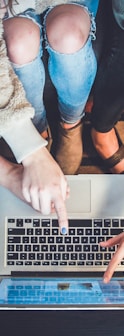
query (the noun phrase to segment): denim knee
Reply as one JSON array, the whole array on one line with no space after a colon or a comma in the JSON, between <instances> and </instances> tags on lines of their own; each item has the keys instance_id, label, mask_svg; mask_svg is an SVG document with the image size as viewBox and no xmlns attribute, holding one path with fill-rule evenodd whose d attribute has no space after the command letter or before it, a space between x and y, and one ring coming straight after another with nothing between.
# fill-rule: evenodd
<instances>
[{"instance_id":1,"label":"denim knee","mask_svg":"<svg viewBox=\"0 0 124 336\"><path fill-rule=\"evenodd\" d=\"M75 122L83 117L84 113L84 108L90 92L96 74L97 68L97 63L95 55L92 46L92 39L95 39L96 26L94 17L89 13L91 20L91 26L88 39L84 46L79 50L71 54L67 54L61 53L53 49L48 43L46 34L45 33L46 44L46 48L49 54L48 67L49 73L52 81L57 91L58 99L58 105L60 113L61 119L66 122L71 123ZM46 22L46 16L44 20L44 26ZM47 16L49 11L48 11L46 15Z\"/></svg>"}]
</instances>

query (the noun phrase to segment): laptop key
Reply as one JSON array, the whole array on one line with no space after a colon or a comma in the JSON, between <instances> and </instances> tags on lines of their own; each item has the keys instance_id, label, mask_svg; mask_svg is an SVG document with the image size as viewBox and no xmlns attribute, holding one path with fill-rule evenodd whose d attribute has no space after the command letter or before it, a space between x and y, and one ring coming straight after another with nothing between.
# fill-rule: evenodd
<instances>
[{"instance_id":1,"label":"laptop key","mask_svg":"<svg viewBox=\"0 0 124 336\"><path fill-rule=\"evenodd\" d=\"M66 266L67 264L67 262L65 261L61 261L60 264L62 266Z\"/></svg>"},{"instance_id":2,"label":"laptop key","mask_svg":"<svg viewBox=\"0 0 124 336\"><path fill-rule=\"evenodd\" d=\"M112 236L117 235L123 232L124 229L118 228L112 228L111 230L110 228L110 233Z\"/></svg>"},{"instance_id":3,"label":"laptop key","mask_svg":"<svg viewBox=\"0 0 124 336\"><path fill-rule=\"evenodd\" d=\"M28 244L29 242L29 237L25 236L24 236L22 240L23 243L26 244L24 243Z\"/></svg>"},{"instance_id":4,"label":"laptop key","mask_svg":"<svg viewBox=\"0 0 124 336\"><path fill-rule=\"evenodd\" d=\"M65 251L65 245L64 244L62 245L58 245L58 250L59 252L64 251Z\"/></svg>"},{"instance_id":5,"label":"laptop key","mask_svg":"<svg viewBox=\"0 0 124 336\"><path fill-rule=\"evenodd\" d=\"M22 266L23 265L23 261L16 261L16 265L18 266Z\"/></svg>"},{"instance_id":6,"label":"laptop key","mask_svg":"<svg viewBox=\"0 0 124 336\"><path fill-rule=\"evenodd\" d=\"M59 253L54 253L54 257L53 255L54 260L61 260L61 254Z\"/></svg>"},{"instance_id":7,"label":"laptop key","mask_svg":"<svg viewBox=\"0 0 124 336\"><path fill-rule=\"evenodd\" d=\"M84 245L83 248L84 253L85 252L89 252L90 250L90 245Z\"/></svg>"},{"instance_id":8,"label":"laptop key","mask_svg":"<svg viewBox=\"0 0 124 336\"><path fill-rule=\"evenodd\" d=\"M8 261L7 264L8 266L12 266L16 263L13 261Z\"/></svg>"},{"instance_id":9,"label":"laptop key","mask_svg":"<svg viewBox=\"0 0 124 336\"><path fill-rule=\"evenodd\" d=\"M71 243L71 237L64 237L64 242L65 244L70 243Z\"/></svg>"},{"instance_id":10,"label":"laptop key","mask_svg":"<svg viewBox=\"0 0 124 336\"><path fill-rule=\"evenodd\" d=\"M42 235L42 229L40 228L36 228L35 231L35 235Z\"/></svg>"},{"instance_id":11,"label":"laptop key","mask_svg":"<svg viewBox=\"0 0 124 336\"><path fill-rule=\"evenodd\" d=\"M95 265L97 266L101 266L102 264L102 262L100 261L95 261Z\"/></svg>"},{"instance_id":12,"label":"laptop key","mask_svg":"<svg viewBox=\"0 0 124 336\"><path fill-rule=\"evenodd\" d=\"M31 238L31 243L34 244L38 243L38 237L34 236L32 237Z\"/></svg>"},{"instance_id":13,"label":"laptop key","mask_svg":"<svg viewBox=\"0 0 124 336\"><path fill-rule=\"evenodd\" d=\"M42 236L43 237L39 237L39 243L46 243L46 237Z\"/></svg>"},{"instance_id":14,"label":"laptop key","mask_svg":"<svg viewBox=\"0 0 124 336\"><path fill-rule=\"evenodd\" d=\"M48 260L52 260L52 253L46 253L45 255L45 259Z\"/></svg>"},{"instance_id":15,"label":"laptop key","mask_svg":"<svg viewBox=\"0 0 124 336\"><path fill-rule=\"evenodd\" d=\"M81 238L81 243L83 244L87 244L88 242L88 237L84 236L82 237Z\"/></svg>"},{"instance_id":16,"label":"laptop key","mask_svg":"<svg viewBox=\"0 0 124 336\"><path fill-rule=\"evenodd\" d=\"M31 250L31 245L24 245L24 251L26 252L30 252Z\"/></svg>"},{"instance_id":17,"label":"laptop key","mask_svg":"<svg viewBox=\"0 0 124 336\"><path fill-rule=\"evenodd\" d=\"M75 266L76 264L76 262L74 261L69 261L69 265L71 266Z\"/></svg>"},{"instance_id":18,"label":"laptop key","mask_svg":"<svg viewBox=\"0 0 124 336\"><path fill-rule=\"evenodd\" d=\"M26 260L27 258L27 254L25 253L20 253L20 259L22 260Z\"/></svg>"},{"instance_id":19,"label":"laptop key","mask_svg":"<svg viewBox=\"0 0 124 336\"><path fill-rule=\"evenodd\" d=\"M82 261L78 261L77 264L79 266L84 266L85 263Z\"/></svg>"},{"instance_id":20,"label":"laptop key","mask_svg":"<svg viewBox=\"0 0 124 336\"><path fill-rule=\"evenodd\" d=\"M58 266L58 261L52 261L51 264L53 266Z\"/></svg>"},{"instance_id":21,"label":"laptop key","mask_svg":"<svg viewBox=\"0 0 124 336\"><path fill-rule=\"evenodd\" d=\"M69 253L63 253L62 256L62 260L69 260Z\"/></svg>"},{"instance_id":22,"label":"laptop key","mask_svg":"<svg viewBox=\"0 0 124 336\"><path fill-rule=\"evenodd\" d=\"M57 228L53 228L55 229L52 229L52 235L58 235L59 230Z\"/></svg>"},{"instance_id":23,"label":"laptop key","mask_svg":"<svg viewBox=\"0 0 124 336\"><path fill-rule=\"evenodd\" d=\"M35 266L40 266L41 264L41 262L37 261L32 264Z\"/></svg>"},{"instance_id":24,"label":"laptop key","mask_svg":"<svg viewBox=\"0 0 124 336\"><path fill-rule=\"evenodd\" d=\"M33 252L36 252L40 250L40 246L38 245L33 245Z\"/></svg>"},{"instance_id":25,"label":"laptop key","mask_svg":"<svg viewBox=\"0 0 124 336\"><path fill-rule=\"evenodd\" d=\"M48 251L48 245L41 245L41 251L45 251L43 252Z\"/></svg>"},{"instance_id":26,"label":"laptop key","mask_svg":"<svg viewBox=\"0 0 124 336\"><path fill-rule=\"evenodd\" d=\"M111 227L111 220L109 219L105 219L104 222L104 227Z\"/></svg>"},{"instance_id":27,"label":"laptop key","mask_svg":"<svg viewBox=\"0 0 124 336\"><path fill-rule=\"evenodd\" d=\"M21 245L16 245L16 251L18 252L22 252L23 250L23 245L19 244Z\"/></svg>"},{"instance_id":28,"label":"laptop key","mask_svg":"<svg viewBox=\"0 0 124 336\"><path fill-rule=\"evenodd\" d=\"M29 253L29 260L35 260L35 253Z\"/></svg>"},{"instance_id":29,"label":"laptop key","mask_svg":"<svg viewBox=\"0 0 124 336\"><path fill-rule=\"evenodd\" d=\"M21 241L21 237L16 236L18 237L15 237L11 236L13 237L9 236L8 239L8 243L12 244L10 243L14 244L22 242Z\"/></svg>"},{"instance_id":30,"label":"laptop key","mask_svg":"<svg viewBox=\"0 0 124 336\"><path fill-rule=\"evenodd\" d=\"M102 220L100 219L94 219L93 222L93 226L95 227L99 227L97 228L102 227L103 223L102 225Z\"/></svg>"},{"instance_id":31,"label":"laptop key","mask_svg":"<svg viewBox=\"0 0 124 336\"><path fill-rule=\"evenodd\" d=\"M76 245L75 246L75 252L81 252L82 250L82 245L78 245L80 244Z\"/></svg>"},{"instance_id":32,"label":"laptop key","mask_svg":"<svg viewBox=\"0 0 124 336\"><path fill-rule=\"evenodd\" d=\"M50 237L52 236L48 237L48 242L50 245L50 243L54 244L55 237Z\"/></svg>"},{"instance_id":33,"label":"laptop key","mask_svg":"<svg viewBox=\"0 0 124 336\"><path fill-rule=\"evenodd\" d=\"M75 230L76 232L75 228L69 228L69 235L73 235L74 237L75 234Z\"/></svg>"},{"instance_id":34,"label":"laptop key","mask_svg":"<svg viewBox=\"0 0 124 336\"><path fill-rule=\"evenodd\" d=\"M49 235L50 235L50 229L48 228L44 228L43 230L43 234L44 236Z\"/></svg>"},{"instance_id":35,"label":"laptop key","mask_svg":"<svg viewBox=\"0 0 124 336\"><path fill-rule=\"evenodd\" d=\"M103 260L103 254L101 253L96 253L96 260Z\"/></svg>"},{"instance_id":36,"label":"laptop key","mask_svg":"<svg viewBox=\"0 0 124 336\"><path fill-rule=\"evenodd\" d=\"M16 222L16 226L19 227L23 227L23 219L17 219Z\"/></svg>"},{"instance_id":37,"label":"laptop key","mask_svg":"<svg viewBox=\"0 0 124 336\"><path fill-rule=\"evenodd\" d=\"M59 244L63 243L63 236L59 237L60 236L56 237L56 243Z\"/></svg>"},{"instance_id":38,"label":"laptop key","mask_svg":"<svg viewBox=\"0 0 124 336\"><path fill-rule=\"evenodd\" d=\"M41 224L42 227L50 227L50 219L42 219Z\"/></svg>"},{"instance_id":39,"label":"laptop key","mask_svg":"<svg viewBox=\"0 0 124 336\"><path fill-rule=\"evenodd\" d=\"M84 234L84 229L77 229L77 235L79 235L79 236Z\"/></svg>"},{"instance_id":40,"label":"laptop key","mask_svg":"<svg viewBox=\"0 0 124 336\"><path fill-rule=\"evenodd\" d=\"M18 253L8 253L7 255L7 259L10 260L10 259L13 260L18 260Z\"/></svg>"},{"instance_id":41,"label":"laptop key","mask_svg":"<svg viewBox=\"0 0 124 336\"><path fill-rule=\"evenodd\" d=\"M56 252L56 245L50 245L50 252Z\"/></svg>"},{"instance_id":42,"label":"laptop key","mask_svg":"<svg viewBox=\"0 0 124 336\"><path fill-rule=\"evenodd\" d=\"M86 253L79 253L79 260L86 260Z\"/></svg>"},{"instance_id":43,"label":"laptop key","mask_svg":"<svg viewBox=\"0 0 124 336\"><path fill-rule=\"evenodd\" d=\"M66 246L67 252L73 252L73 245L68 245Z\"/></svg>"},{"instance_id":44,"label":"laptop key","mask_svg":"<svg viewBox=\"0 0 124 336\"><path fill-rule=\"evenodd\" d=\"M77 237L73 237L73 242L74 244L78 244L80 240L79 241L79 237L75 236Z\"/></svg>"},{"instance_id":45,"label":"laptop key","mask_svg":"<svg viewBox=\"0 0 124 336\"><path fill-rule=\"evenodd\" d=\"M33 235L33 230L34 229L31 228L27 229L27 235Z\"/></svg>"},{"instance_id":46,"label":"laptop key","mask_svg":"<svg viewBox=\"0 0 124 336\"><path fill-rule=\"evenodd\" d=\"M86 266L93 266L93 262L91 261L87 261L86 264Z\"/></svg>"},{"instance_id":47,"label":"laptop key","mask_svg":"<svg viewBox=\"0 0 124 336\"><path fill-rule=\"evenodd\" d=\"M33 227L40 227L40 219L33 219Z\"/></svg>"},{"instance_id":48,"label":"laptop key","mask_svg":"<svg viewBox=\"0 0 124 336\"><path fill-rule=\"evenodd\" d=\"M8 251L12 252L13 250L14 252L14 245L8 245Z\"/></svg>"},{"instance_id":49,"label":"laptop key","mask_svg":"<svg viewBox=\"0 0 124 336\"><path fill-rule=\"evenodd\" d=\"M50 264L50 262L49 261L46 261L42 262L42 265L45 266L49 266Z\"/></svg>"},{"instance_id":50,"label":"laptop key","mask_svg":"<svg viewBox=\"0 0 124 336\"><path fill-rule=\"evenodd\" d=\"M77 259L78 254L76 253L71 253L71 260L77 260L78 258Z\"/></svg>"},{"instance_id":51,"label":"laptop key","mask_svg":"<svg viewBox=\"0 0 124 336\"><path fill-rule=\"evenodd\" d=\"M25 229L23 228L8 228L8 235L14 235L12 236L21 235L19 236L24 235L25 235Z\"/></svg>"},{"instance_id":52,"label":"laptop key","mask_svg":"<svg viewBox=\"0 0 124 336\"><path fill-rule=\"evenodd\" d=\"M96 236L100 235L100 231L101 233L100 229L96 228L98 229L94 229L94 236Z\"/></svg>"},{"instance_id":53,"label":"laptop key","mask_svg":"<svg viewBox=\"0 0 124 336\"><path fill-rule=\"evenodd\" d=\"M42 253L37 253L37 260L43 260L44 258L44 254Z\"/></svg>"},{"instance_id":54,"label":"laptop key","mask_svg":"<svg viewBox=\"0 0 124 336\"><path fill-rule=\"evenodd\" d=\"M117 219L112 219L112 227L119 227L119 220Z\"/></svg>"},{"instance_id":55,"label":"laptop key","mask_svg":"<svg viewBox=\"0 0 124 336\"><path fill-rule=\"evenodd\" d=\"M120 226L123 227L124 227L124 219L121 219L120 222Z\"/></svg>"},{"instance_id":56,"label":"laptop key","mask_svg":"<svg viewBox=\"0 0 124 336\"><path fill-rule=\"evenodd\" d=\"M25 264L27 266L31 266L32 264L32 262L30 261L26 261Z\"/></svg>"}]
</instances>

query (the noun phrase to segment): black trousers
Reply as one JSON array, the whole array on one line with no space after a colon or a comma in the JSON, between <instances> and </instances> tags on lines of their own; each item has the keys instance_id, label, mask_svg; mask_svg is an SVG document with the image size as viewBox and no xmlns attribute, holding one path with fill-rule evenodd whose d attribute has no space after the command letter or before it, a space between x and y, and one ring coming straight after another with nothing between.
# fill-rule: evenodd
<instances>
[{"instance_id":1,"label":"black trousers","mask_svg":"<svg viewBox=\"0 0 124 336\"><path fill-rule=\"evenodd\" d=\"M91 117L92 126L98 131L103 133L111 130L117 121L120 120L122 112L124 109L124 31L118 25L113 15L112 5L109 1L110 5L106 14L106 19L104 23L106 26L106 32L104 41L104 45L102 49L102 56L100 62L98 66L98 71L96 77L95 84L94 82L93 107ZM99 27L96 28L99 29Z\"/></svg>"}]
</instances>

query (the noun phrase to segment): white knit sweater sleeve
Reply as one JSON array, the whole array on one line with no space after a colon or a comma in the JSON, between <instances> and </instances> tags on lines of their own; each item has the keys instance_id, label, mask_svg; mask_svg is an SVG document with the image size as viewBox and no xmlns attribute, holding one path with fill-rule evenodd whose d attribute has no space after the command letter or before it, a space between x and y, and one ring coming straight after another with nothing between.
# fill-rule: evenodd
<instances>
[{"instance_id":1,"label":"white knit sweater sleeve","mask_svg":"<svg viewBox=\"0 0 124 336\"><path fill-rule=\"evenodd\" d=\"M1 18L0 20L0 134L7 142L11 148L18 162L21 162L25 157L41 147L46 145L47 143L39 134L33 125L31 119L34 115L34 110L33 108L26 99L25 92L21 83L12 68L9 60L7 56L5 40L3 38L3 26Z\"/></svg>"}]
</instances>

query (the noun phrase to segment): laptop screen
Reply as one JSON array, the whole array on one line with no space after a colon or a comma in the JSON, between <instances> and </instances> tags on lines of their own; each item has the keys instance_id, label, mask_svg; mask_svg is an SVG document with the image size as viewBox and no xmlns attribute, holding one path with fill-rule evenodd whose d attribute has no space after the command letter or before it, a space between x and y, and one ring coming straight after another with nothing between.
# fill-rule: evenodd
<instances>
[{"instance_id":1,"label":"laptop screen","mask_svg":"<svg viewBox=\"0 0 124 336\"><path fill-rule=\"evenodd\" d=\"M102 279L96 278L68 278L6 278L1 280L0 287L0 306L27 307L61 307L78 307L89 306L93 307L112 306L124 306L124 281L120 278L113 278L109 284L104 284Z\"/></svg>"}]
</instances>

